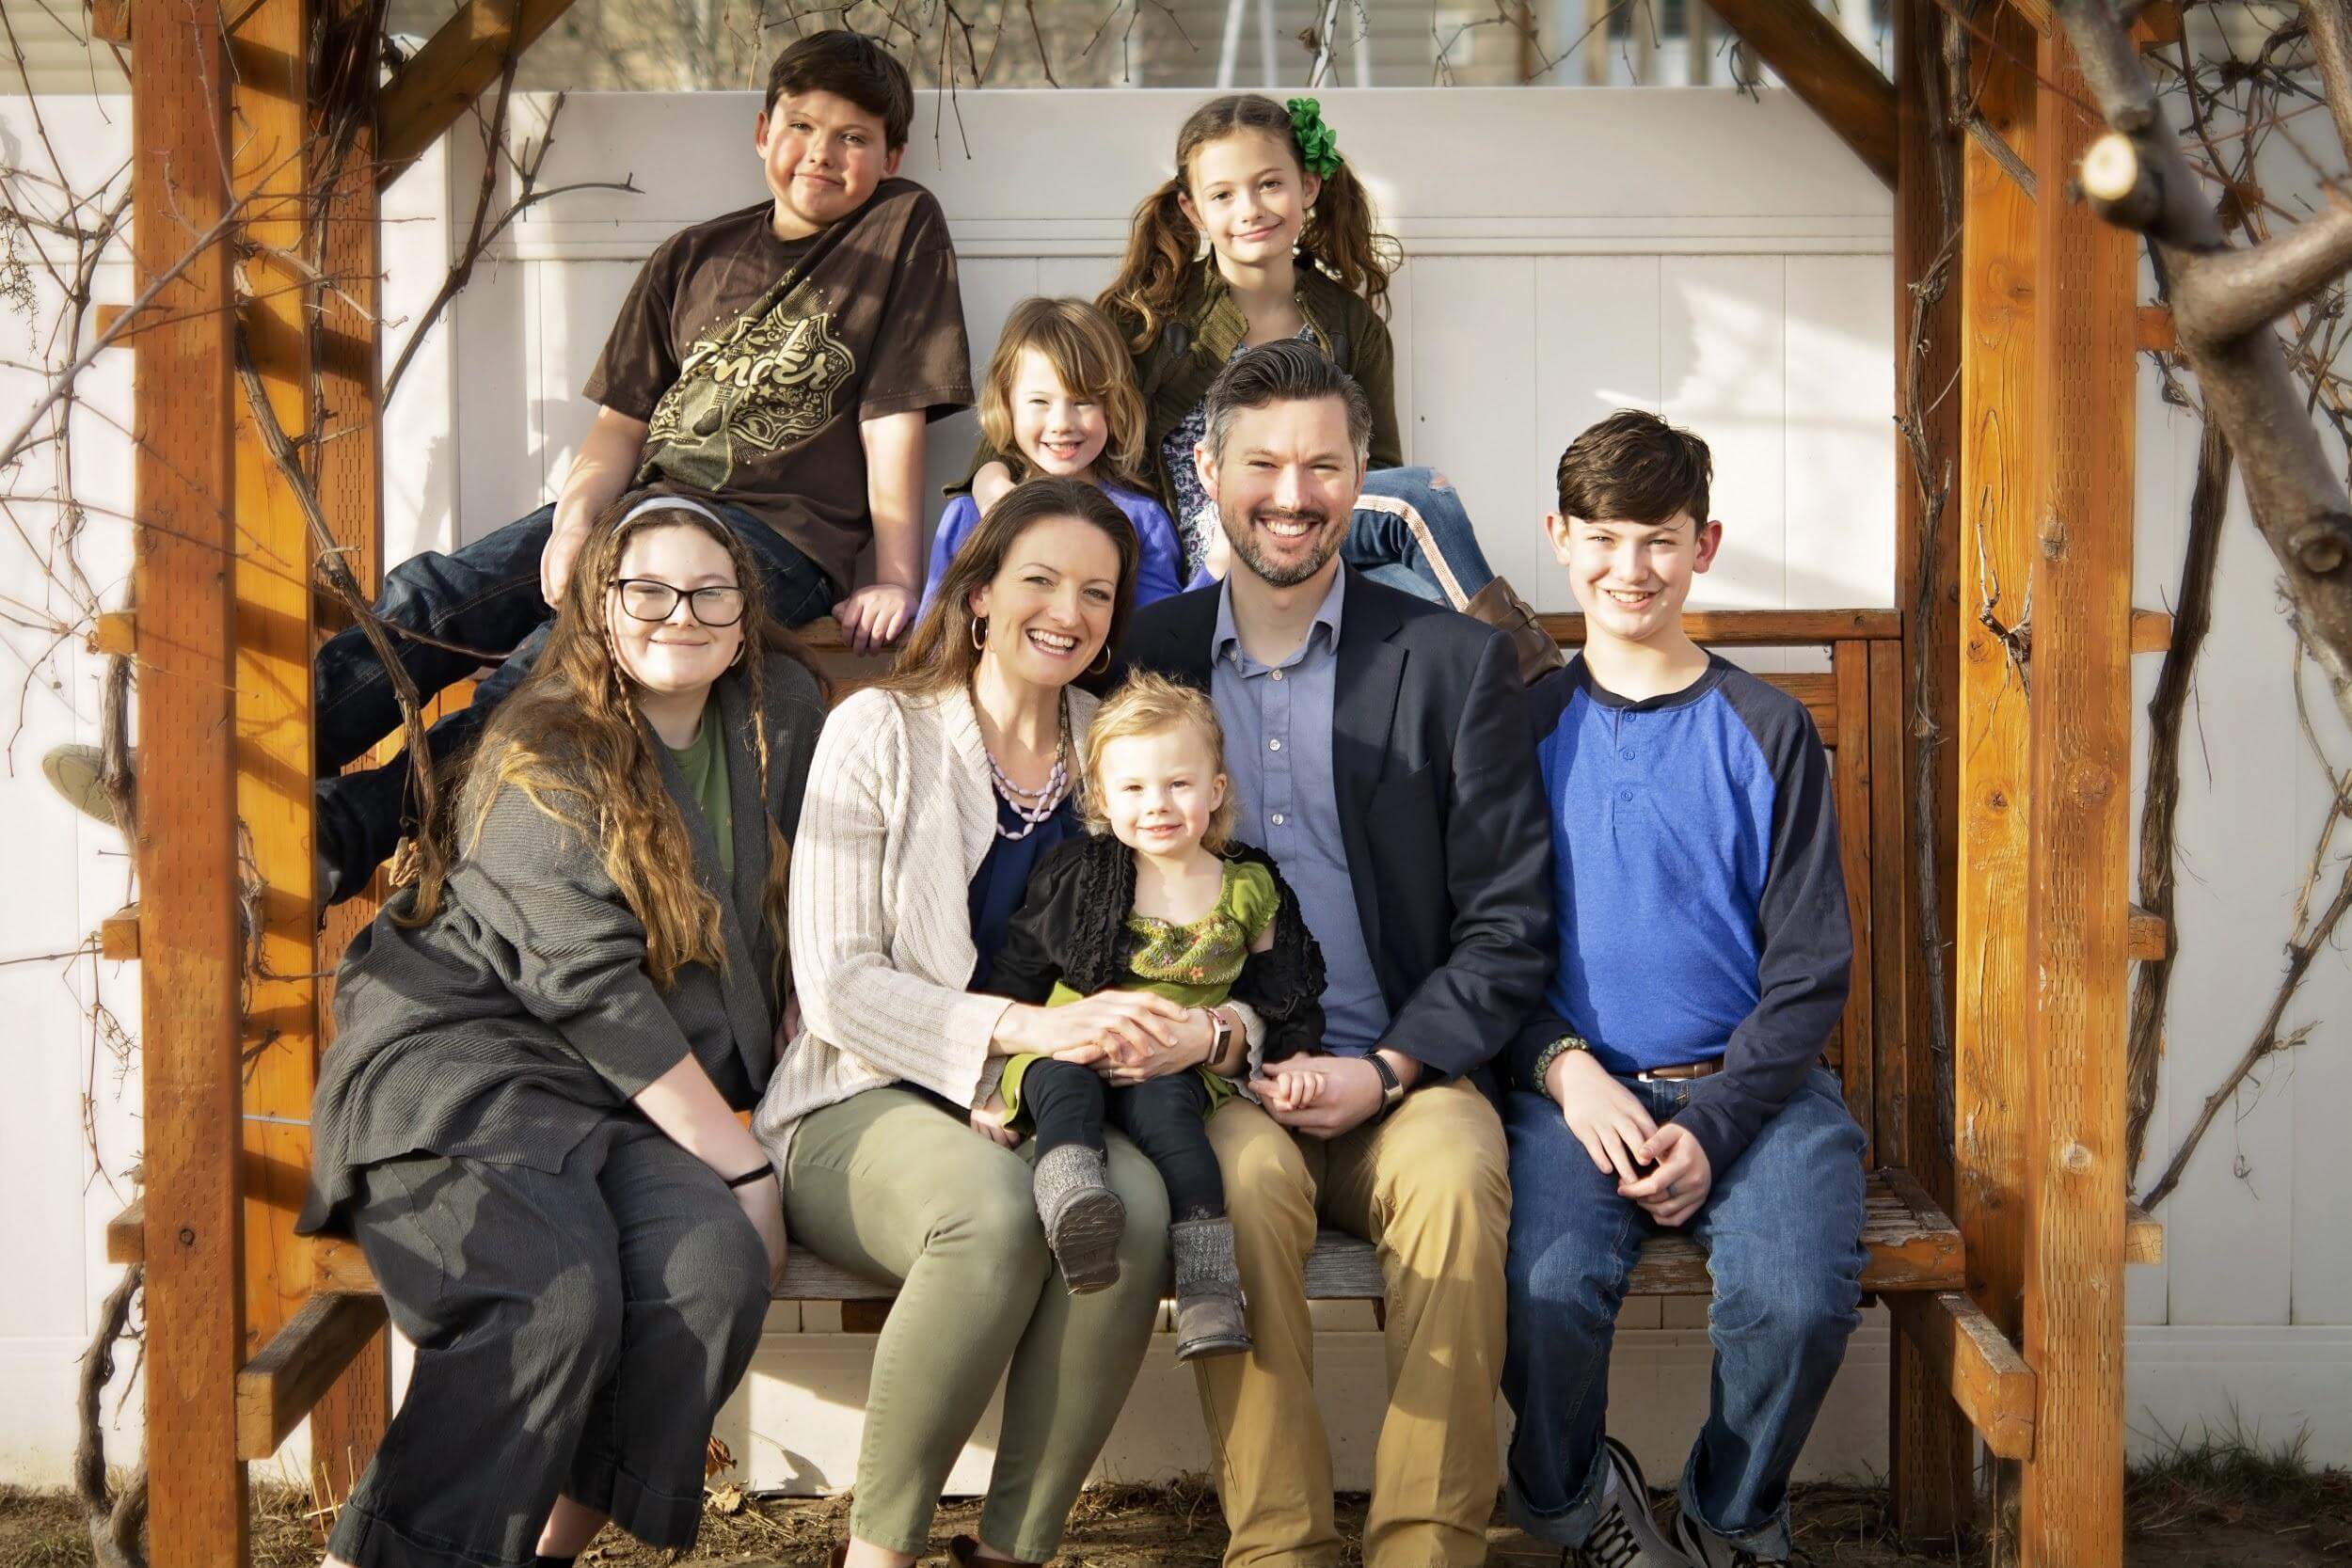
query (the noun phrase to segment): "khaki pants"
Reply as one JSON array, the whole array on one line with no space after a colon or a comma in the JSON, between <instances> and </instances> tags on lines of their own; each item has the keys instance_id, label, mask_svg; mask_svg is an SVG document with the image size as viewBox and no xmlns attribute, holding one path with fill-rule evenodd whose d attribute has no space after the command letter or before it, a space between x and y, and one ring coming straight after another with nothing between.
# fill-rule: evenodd
<instances>
[{"instance_id":1,"label":"khaki pants","mask_svg":"<svg viewBox=\"0 0 2352 1568\"><path fill-rule=\"evenodd\" d=\"M1209 1122L1226 1185L1255 1349L1249 1354L1205 1358L1196 1369L1231 1537L1228 1568L1329 1568L1340 1561L1329 1449L1311 1384L1313 1333L1302 1274L1321 1220L1376 1243L1386 1285L1386 1344L1391 1400L1379 1433L1363 1555L1367 1568L1473 1568L1486 1560L1486 1530L1499 1486L1495 1404L1504 1349L1504 1260L1510 1209L1505 1139L1496 1112L1476 1086L1455 1081L1411 1093L1392 1115L1327 1142L1291 1134L1250 1101L1228 1102Z\"/></svg>"}]
</instances>

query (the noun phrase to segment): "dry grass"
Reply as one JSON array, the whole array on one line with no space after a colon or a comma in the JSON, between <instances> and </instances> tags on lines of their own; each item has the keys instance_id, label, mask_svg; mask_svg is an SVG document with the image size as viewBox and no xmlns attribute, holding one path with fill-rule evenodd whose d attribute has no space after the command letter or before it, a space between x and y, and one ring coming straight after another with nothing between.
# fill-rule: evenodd
<instances>
[{"instance_id":1,"label":"dry grass","mask_svg":"<svg viewBox=\"0 0 2352 1568\"><path fill-rule=\"evenodd\" d=\"M2133 1471L2126 1493L2130 1568L2352 1568L2352 1473L2312 1469L2297 1442L2264 1446L2234 1431L2173 1444L2162 1459ZM1074 1513L1060 1568L1216 1568L1227 1539L1212 1491L1196 1476L1165 1486L1107 1485L1084 1493ZM582 1560L583 1568L814 1568L846 1530L849 1499L754 1498L724 1483L713 1488L697 1548L682 1560L608 1532ZM1883 1488L1819 1483L1796 1489L1796 1543L1818 1568L1982 1568L1981 1550L1910 1549L1890 1528ZM0 1568L87 1568L90 1557L77 1505L66 1493L0 1487ZM254 1490L253 1568L316 1568L324 1524L306 1493L270 1484ZM1553 1568L1560 1552L1512 1531L1498 1518L1490 1533L1490 1568ZM978 1505L964 1499L943 1506L933 1530L934 1553L943 1555L948 1535L973 1530ZM1339 1515L1349 1565L1361 1561L1351 1543L1360 1535L1364 1498L1343 1497Z\"/></svg>"}]
</instances>

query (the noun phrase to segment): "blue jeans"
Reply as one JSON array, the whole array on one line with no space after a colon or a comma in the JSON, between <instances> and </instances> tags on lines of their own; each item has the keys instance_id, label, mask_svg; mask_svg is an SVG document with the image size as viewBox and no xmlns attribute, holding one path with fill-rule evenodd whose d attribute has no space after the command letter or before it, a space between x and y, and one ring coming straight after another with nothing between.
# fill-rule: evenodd
<instances>
[{"instance_id":1,"label":"blue jeans","mask_svg":"<svg viewBox=\"0 0 2352 1568\"><path fill-rule=\"evenodd\" d=\"M1456 489L1440 474L1429 467L1414 467L1373 470L1366 475L1341 553L1345 562L1386 585L1458 610L1494 578Z\"/></svg>"},{"instance_id":2,"label":"blue jeans","mask_svg":"<svg viewBox=\"0 0 2352 1568\"><path fill-rule=\"evenodd\" d=\"M1788 1553L1788 1481L1858 1320L1864 1213L1863 1134L1845 1108L1836 1078L1819 1068L1724 1172L1686 1228L1708 1250L1714 1289L1708 1329L1715 1352L1709 1414L1680 1479L1680 1506L1686 1517L1736 1545L1770 1558ZM1507 1267L1509 1342L1502 1388L1518 1418L1507 1466L1506 1507L1513 1523L1535 1537L1572 1548L1583 1544L1599 1513L1610 1351L1619 1307L1642 1242L1657 1230L1643 1210L1616 1194L1617 1178L1598 1172L1549 1098L1514 1089L1504 1109L1514 1201ZM1686 1104L1692 1085L1622 1080L1661 1126Z\"/></svg>"},{"instance_id":3,"label":"blue jeans","mask_svg":"<svg viewBox=\"0 0 2352 1568\"><path fill-rule=\"evenodd\" d=\"M441 718L426 733L428 748L437 767L460 755L473 742L491 710L521 681L544 645L553 611L541 596L538 571L556 509L549 504L450 554L427 551L388 571L374 611L393 626L422 633L457 650L389 633L397 655L424 701L489 663L499 667L477 687L470 706ZM338 898L356 894L394 848L416 813L407 758L344 775L342 769L400 726L401 717L389 677L360 628L353 626L329 638L313 661L317 851L334 867ZM827 576L772 528L738 508L714 506L765 567L764 586L771 613L789 627L804 625L827 613L837 595Z\"/></svg>"}]
</instances>

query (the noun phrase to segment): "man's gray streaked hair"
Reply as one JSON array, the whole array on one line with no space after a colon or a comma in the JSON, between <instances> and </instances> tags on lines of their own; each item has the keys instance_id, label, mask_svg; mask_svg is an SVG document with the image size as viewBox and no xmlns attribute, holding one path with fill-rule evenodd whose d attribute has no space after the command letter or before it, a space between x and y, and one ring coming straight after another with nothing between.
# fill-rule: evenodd
<instances>
[{"instance_id":1,"label":"man's gray streaked hair","mask_svg":"<svg viewBox=\"0 0 2352 1568\"><path fill-rule=\"evenodd\" d=\"M1360 467L1368 464L1373 418L1368 400L1359 384L1311 342L1293 338L1251 348L1228 362L1212 383L1204 398L1205 429L1204 443L1213 462L1220 462L1235 414L1241 410L1265 407L1275 403L1340 398L1345 409L1350 441Z\"/></svg>"}]
</instances>

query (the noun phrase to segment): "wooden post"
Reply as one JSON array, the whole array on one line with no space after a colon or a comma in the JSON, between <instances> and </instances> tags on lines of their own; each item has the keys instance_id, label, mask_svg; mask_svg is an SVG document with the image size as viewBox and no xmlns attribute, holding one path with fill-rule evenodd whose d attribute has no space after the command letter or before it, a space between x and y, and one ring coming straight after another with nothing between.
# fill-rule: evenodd
<instances>
[{"instance_id":1,"label":"wooden post","mask_svg":"<svg viewBox=\"0 0 2352 1568\"><path fill-rule=\"evenodd\" d=\"M1953 513L1960 546L1959 783L1963 819L1956 883L1954 1045L1959 1178L1955 1214L1967 1239L1971 1293L1994 1323L2013 1341L2023 1329L2025 1151L2030 1090L2025 1052L2026 968L2021 911L2027 895L2027 674L1979 610L2010 628L2025 620L2037 513L2034 309L2037 204L1984 146L1965 144L1965 218L1962 267L1962 435L1959 490ZM2031 150L2034 132L2033 33L2013 8L1991 11L1994 42L1980 53L1979 111L2012 149ZM2010 1540L2017 1481L2016 1465L1995 1461L1991 1467L1994 1540Z\"/></svg>"},{"instance_id":2,"label":"wooden post","mask_svg":"<svg viewBox=\"0 0 2352 1568\"><path fill-rule=\"evenodd\" d=\"M136 853L140 889L147 1415L151 1560L156 1568L210 1568L245 1561L249 1525L244 1469L235 1455L234 1381L242 1358L237 1148L240 952L235 891L230 499L232 495L230 248L220 238L230 211L229 65L220 9L184 0L133 0L137 54L132 76L135 284L140 292L178 268L138 340L134 384L141 777Z\"/></svg>"},{"instance_id":3,"label":"wooden post","mask_svg":"<svg viewBox=\"0 0 2352 1568\"><path fill-rule=\"evenodd\" d=\"M310 542L305 510L265 443L243 386L236 392L237 813L245 843L248 918L259 920L256 972L247 977L243 1101L245 1358L255 1356L310 1293L310 1248L291 1228L305 1197L310 1145L307 1127L315 1071L313 861L312 857ZM308 5L305 0L257 0L238 13L233 36L236 186L245 196L242 340L279 428L298 444L310 421L310 282L303 277L308 223Z\"/></svg>"},{"instance_id":4,"label":"wooden post","mask_svg":"<svg viewBox=\"0 0 2352 1568\"><path fill-rule=\"evenodd\" d=\"M2034 165L2038 188L2036 473L2042 494L2029 590L2035 606L2030 716L2029 836L2026 899L2026 1048L2030 1086L2026 1157L2024 1354L2040 1379L2042 1406L2035 1457L2025 1465L2020 1496L2019 1559L2028 1568L2121 1561L2123 1460L2124 1059L2129 847L2131 587L2135 393L2136 241L2066 196L2066 183L2100 124L2065 38L2055 30L2041 39Z\"/></svg>"},{"instance_id":5,"label":"wooden post","mask_svg":"<svg viewBox=\"0 0 2352 1568\"><path fill-rule=\"evenodd\" d=\"M1952 1203L1951 1149L1939 1110L1933 1016L1948 999L1948 965L1939 998L1932 998L1918 901L1922 877L1933 879L1938 934L1950 937L1956 742L1955 499L1947 494L1932 522L1923 486L1948 485L1959 447L1958 405L1947 391L1958 362L1958 291L1947 253L1959 192L1947 188L1954 162L1945 149L1937 8L1932 0L1895 0L1897 152L1895 334L1899 408L1912 402L1930 461L1922 475L1907 443L1899 448L1897 465L1897 596L1905 612L1900 657L1904 743L1874 770L1874 790L1892 790L1906 813L1901 902L1875 941L1881 954L1902 954L1902 994L1879 1006L1880 1162L1910 1168L1940 1204ZM1937 1369L1906 1336L1897 1336L1891 1351L1889 1490L1898 1526L1915 1538L1945 1538L1956 1533L1968 1515L1972 1491L1972 1438ZM1942 261L1948 272L1944 293L1921 312L1919 292ZM1931 857L1923 863L1915 808L1924 793L1930 815ZM1924 725L1931 739L1923 758L1917 738Z\"/></svg>"},{"instance_id":6,"label":"wooden post","mask_svg":"<svg viewBox=\"0 0 2352 1568\"><path fill-rule=\"evenodd\" d=\"M373 114L351 111L374 92L374 9L368 0L320 0L329 40L311 90L314 135L351 135L338 161L319 169L322 271L337 284L320 299L313 352L325 438L318 451L318 488L329 529L363 594L376 593L382 562L379 233ZM310 1413L311 1469L321 1503L340 1506L373 1456L390 1416L387 1336L379 1329ZM376 911L373 897L360 896L335 907L318 943L319 970L330 971L349 941ZM323 1048L330 1041L331 981L318 986L318 1037Z\"/></svg>"}]
</instances>

